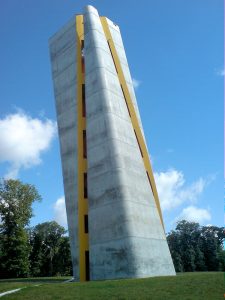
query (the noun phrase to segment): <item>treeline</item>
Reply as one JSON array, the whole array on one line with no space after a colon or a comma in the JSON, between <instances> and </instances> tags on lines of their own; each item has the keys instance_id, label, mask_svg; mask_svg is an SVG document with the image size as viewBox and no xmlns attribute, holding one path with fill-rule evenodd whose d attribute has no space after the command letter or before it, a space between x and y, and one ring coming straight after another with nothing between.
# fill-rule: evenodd
<instances>
[{"instance_id":1,"label":"treeline","mask_svg":"<svg viewBox=\"0 0 225 300\"><path fill-rule=\"evenodd\" d=\"M30 276L40 277L41 276L49 276L72 275L72 267L70 250L69 239L65 234L66 233L65 229L54 221L39 224L33 228L29 229L29 243L30 247L29 262L29 272Z\"/></svg>"},{"instance_id":2,"label":"treeline","mask_svg":"<svg viewBox=\"0 0 225 300\"><path fill-rule=\"evenodd\" d=\"M38 225L32 228L27 227L32 216L32 203L41 200L41 198L34 186L27 184L23 184L17 180L3 180L0 184L0 215L1 219L0 226L0 278L4 278L42 276L67 275L72 275L72 270L69 239L64 228L55 222L46 222Z\"/></svg>"},{"instance_id":3,"label":"treeline","mask_svg":"<svg viewBox=\"0 0 225 300\"><path fill-rule=\"evenodd\" d=\"M72 275L72 268L69 241L65 229L54 221L43 223L29 229L29 222L32 215L32 204L36 201L42 200L34 186L29 184L24 184L18 180L2 180L0 183L0 278L7 278L41 276ZM200 226L199 224L185 221L180 221L177 225L175 230L173 230L167 235L167 239L173 260L175 268L177 272L207 271L225 271L225 252L223 246L225 235L224 228L220 228L215 226Z\"/></svg>"},{"instance_id":4,"label":"treeline","mask_svg":"<svg viewBox=\"0 0 225 300\"><path fill-rule=\"evenodd\" d=\"M223 243L224 243L225 235L224 227L208 226L201 226L197 223L192 222L188 222L183 220L177 223L176 229L171 231L167 236L167 239L174 264L176 272L210 271L225 271L225 253Z\"/></svg>"}]
</instances>

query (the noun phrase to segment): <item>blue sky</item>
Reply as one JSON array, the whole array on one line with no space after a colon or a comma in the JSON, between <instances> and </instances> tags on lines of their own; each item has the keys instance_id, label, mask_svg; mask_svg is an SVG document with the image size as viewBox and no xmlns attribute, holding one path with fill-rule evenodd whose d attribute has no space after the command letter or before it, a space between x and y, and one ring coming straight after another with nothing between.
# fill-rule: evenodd
<instances>
[{"instance_id":1,"label":"blue sky","mask_svg":"<svg viewBox=\"0 0 225 300\"><path fill-rule=\"evenodd\" d=\"M34 205L35 216L31 222L31 226L44 221L55 219L64 224L63 213L63 188L58 139L55 126L56 117L48 47L48 39L76 13L80 13L86 4L93 4L98 10L100 15L107 16L120 26L132 76L136 81L136 94L157 181L167 232L171 229L179 218L198 221L202 224L223 225L223 86L224 79L223 46L223 0L187 0L91 1L40 0L36 1L24 0L16 1L9 0L0 2L0 37L2 46L0 52L0 97L1 101L0 118L0 176L16 176L23 181L34 184L42 195L43 201Z\"/></svg>"}]
</instances>

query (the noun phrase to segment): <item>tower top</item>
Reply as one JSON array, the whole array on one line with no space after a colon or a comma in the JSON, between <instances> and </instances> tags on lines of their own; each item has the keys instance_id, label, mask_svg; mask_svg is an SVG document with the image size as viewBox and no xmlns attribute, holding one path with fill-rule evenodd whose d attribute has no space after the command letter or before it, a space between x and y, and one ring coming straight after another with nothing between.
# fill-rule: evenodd
<instances>
[{"instance_id":1,"label":"tower top","mask_svg":"<svg viewBox=\"0 0 225 300\"><path fill-rule=\"evenodd\" d=\"M88 12L91 13L95 13L95 14L99 12L97 10L94 6L90 5L88 5L84 7L84 13Z\"/></svg>"}]
</instances>

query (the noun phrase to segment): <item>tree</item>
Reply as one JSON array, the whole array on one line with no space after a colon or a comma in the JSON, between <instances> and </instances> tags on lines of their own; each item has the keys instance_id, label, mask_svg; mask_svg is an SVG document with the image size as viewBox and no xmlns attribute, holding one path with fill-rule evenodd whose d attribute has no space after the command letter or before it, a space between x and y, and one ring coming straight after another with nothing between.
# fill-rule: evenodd
<instances>
[{"instance_id":1,"label":"tree","mask_svg":"<svg viewBox=\"0 0 225 300\"><path fill-rule=\"evenodd\" d=\"M221 262L221 255L220 255L223 248L223 243L225 236L224 228L220 228L215 226L206 226L202 227L202 233L203 249L207 267L207 270L210 271L219 270L219 269Z\"/></svg>"},{"instance_id":2,"label":"tree","mask_svg":"<svg viewBox=\"0 0 225 300\"><path fill-rule=\"evenodd\" d=\"M181 249L179 235L175 230L171 231L169 235L167 236L167 240L170 248L171 256L172 256L174 265L176 272L183 272L184 268L181 256Z\"/></svg>"},{"instance_id":3,"label":"tree","mask_svg":"<svg viewBox=\"0 0 225 300\"><path fill-rule=\"evenodd\" d=\"M24 184L18 180L13 180L2 180L0 183L0 215L1 219L0 230L0 251L1 255L0 262L0 278L13 277L26 277L29 273L29 254L30 250L28 240L28 234L26 228L32 215L32 204L35 200L40 202L41 198L34 186L29 184Z\"/></svg>"},{"instance_id":4,"label":"tree","mask_svg":"<svg viewBox=\"0 0 225 300\"><path fill-rule=\"evenodd\" d=\"M54 268L56 276L58 274L66 276L72 275L72 265L70 247L69 238L68 236L64 236L62 237L61 237L58 251L55 256L54 261Z\"/></svg>"},{"instance_id":5,"label":"tree","mask_svg":"<svg viewBox=\"0 0 225 300\"><path fill-rule=\"evenodd\" d=\"M224 227L220 228L215 226L205 226L201 227L198 223L190 222L184 220L177 223L176 229L172 231L168 234L167 239L169 245L175 268L177 272L186 271L211 271L224 270L225 266L225 257L223 248L223 244L225 237Z\"/></svg>"},{"instance_id":6,"label":"tree","mask_svg":"<svg viewBox=\"0 0 225 300\"><path fill-rule=\"evenodd\" d=\"M31 273L35 276L51 276L59 274L62 275L70 275L71 271L71 258L70 253L69 242L68 237L64 236L66 232L65 229L54 221L39 224L31 229L30 236L30 244L32 249L30 254L31 268Z\"/></svg>"},{"instance_id":7,"label":"tree","mask_svg":"<svg viewBox=\"0 0 225 300\"><path fill-rule=\"evenodd\" d=\"M219 271L225 271L225 250L222 249L219 253L219 259L220 263L219 266Z\"/></svg>"},{"instance_id":8,"label":"tree","mask_svg":"<svg viewBox=\"0 0 225 300\"><path fill-rule=\"evenodd\" d=\"M195 262L195 251L198 246L198 242L200 234L199 232L199 228L200 228L199 224L192 222L188 222L183 220L178 223L176 229L178 233L181 256L182 261L184 270L187 271L195 271L196 267Z\"/></svg>"}]
</instances>

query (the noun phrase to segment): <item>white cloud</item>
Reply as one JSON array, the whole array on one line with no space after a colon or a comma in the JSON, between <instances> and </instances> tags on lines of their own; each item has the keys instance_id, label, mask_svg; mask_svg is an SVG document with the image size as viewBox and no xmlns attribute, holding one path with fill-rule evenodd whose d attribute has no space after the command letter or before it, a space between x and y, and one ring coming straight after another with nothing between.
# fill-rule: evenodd
<instances>
[{"instance_id":1,"label":"white cloud","mask_svg":"<svg viewBox=\"0 0 225 300\"><path fill-rule=\"evenodd\" d=\"M191 202L195 202L200 194L202 193L207 183L204 179L200 178L188 186L185 183L185 179L183 173L174 169L171 169L165 172L156 173L154 174L157 188L159 195L161 206L164 211L173 209L181 205L186 202L190 201Z\"/></svg>"},{"instance_id":2,"label":"white cloud","mask_svg":"<svg viewBox=\"0 0 225 300\"><path fill-rule=\"evenodd\" d=\"M48 149L54 136L56 132L56 123L48 119L44 120L36 118L32 118L28 115L21 111L16 112L18 113L8 115L4 118L0 119L0 162L8 162L10 165L8 172L5 177L8 178L13 178L17 177L18 173L21 168L29 168L33 166L41 163L41 153Z\"/></svg>"},{"instance_id":3,"label":"white cloud","mask_svg":"<svg viewBox=\"0 0 225 300\"><path fill-rule=\"evenodd\" d=\"M58 199L57 200L54 205L54 218L56 222L65 227L67 227L67 219L66 212L65 201L65 197L63 196Z\"/></svg>"},{"instance_id":4,"label":"white cloud","mask_svg":"<svg viewBox=\"0 0 225 300\"><path fill-rule=\"evenodd\" d=\"M138 80L134 78L132 78L133 85L134 89L138 89L139 85L140 87L141 82Z\"/></svg>"},{"instance_id":5,"label":"white cloud","mask_svg":"<svg viewBox=\"0 0 225 300\"><path fill-rule=\"evenodd\" d=\"M211 215L208 209L197 208L196 206L189 206L185 208L184 208L181 213L177 218L177 222L179 220L186 220L192 222L196 222L202 224L203 224L207 221L210 221L211 219Z\"/></svg>"}]
</instances>

